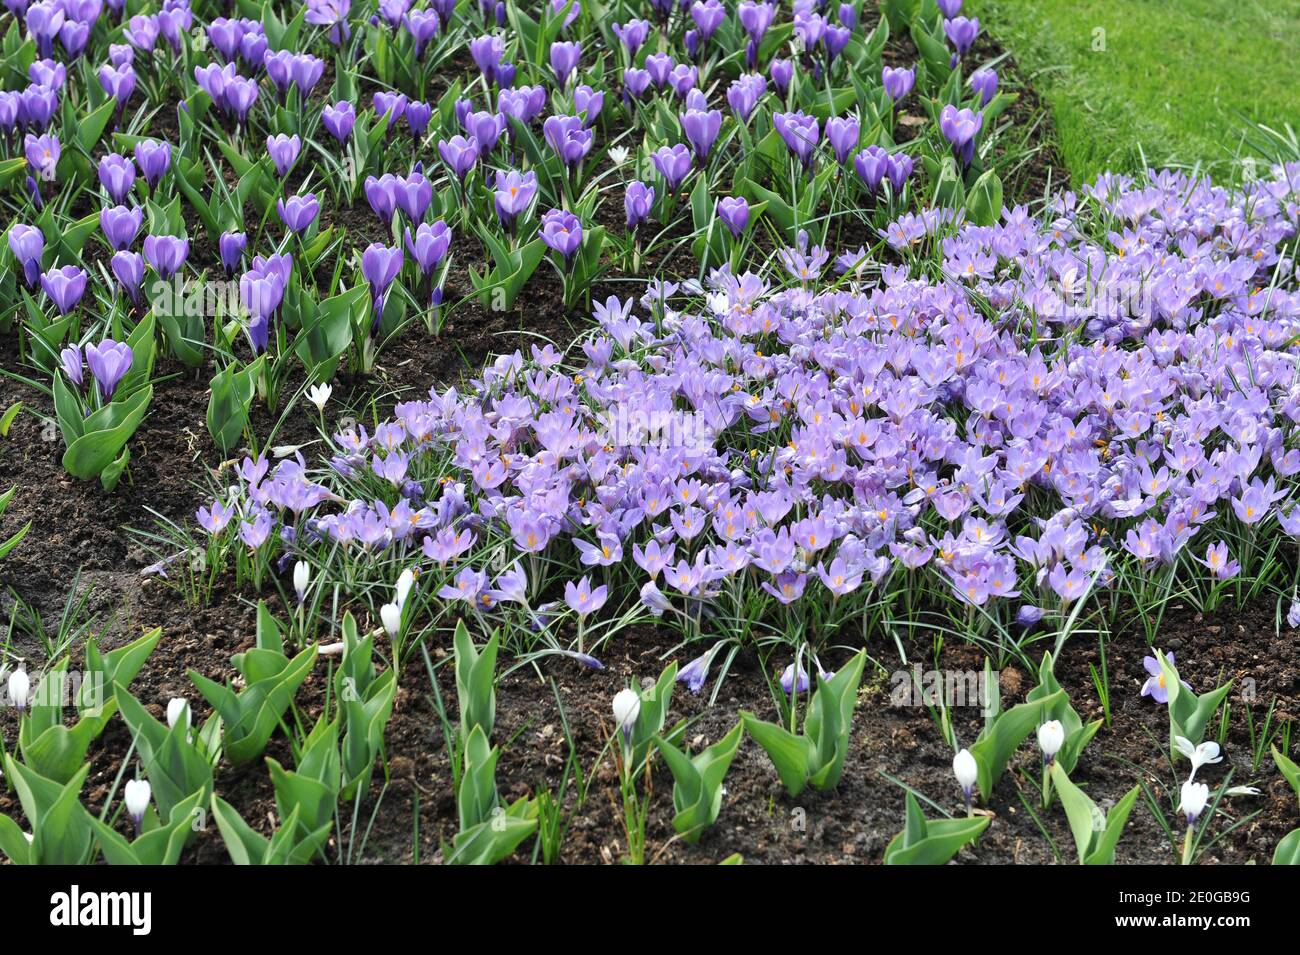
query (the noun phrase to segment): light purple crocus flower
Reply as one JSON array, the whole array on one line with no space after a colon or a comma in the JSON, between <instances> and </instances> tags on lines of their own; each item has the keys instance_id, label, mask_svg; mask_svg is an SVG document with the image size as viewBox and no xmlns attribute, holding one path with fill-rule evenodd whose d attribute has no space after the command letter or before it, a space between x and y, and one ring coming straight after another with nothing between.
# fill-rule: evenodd
<instances>
[{"instance_id":1,"label":"light purple crocus flower","mask_svg":"<svg viewBox=\"0 0 1300 955\"><path fill-rule=\"evenodd\" d=\"M66 265L48 271L41 275L41 285L46 294L62 316L74 310L86 291L87 277L83 270L73 265Z\"/></svg>"},{"instance_id":2,"label":"light purple crocus flower","mask_svg":"<svg viewBox=\"0 0 1300 955\"><path fill-rule=\"evenodd\" d=\"M542 217L539 235L547 246L562 255L566 262L572 259L582 242L583 232L580 220L572 213L566 210L552 209Z\"/></svg>"},{"instance_id":3,"label":"light purple crocus flower","mask_svg":"<svg viewBox=\"0 0 1300 955\"><path fill-rule=\"evenodd\" d=\"M105 338L100 344L86 346L86 362L96 381L104 401L110 401L116 389L133 365L133 353L129 345Z\"/></svg>"}]
</instances>

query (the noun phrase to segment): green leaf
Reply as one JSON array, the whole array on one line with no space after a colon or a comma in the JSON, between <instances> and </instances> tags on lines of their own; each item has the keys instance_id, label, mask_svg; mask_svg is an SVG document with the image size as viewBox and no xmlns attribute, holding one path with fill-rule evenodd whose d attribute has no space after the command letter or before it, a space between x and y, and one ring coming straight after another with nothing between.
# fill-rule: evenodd
<instances>
[{"instance_id":1,"label":"green leaf","mask_svg":"<svg viewBox=\"0 0 1300 955\"><path fill-rule=\"evenodd\" d=\"M978 785L982 798L987 801L991 796L993 788L1017 748L1046 719L1045 714L1065 699L1064 689L1035 701L1026 701L1001 713L969 749L978 767Z\"/></svg>"},{"instance_id":2,"label":"green leaf","mask_svg":"<svg viewBox=\"0 0 1300 955\"><path fill-rule=\"evenodd\" d=\"M740 714L747 733L765 750L777 771L779 777L791 796L797 796L806 785L810 774L809 767L813 754L813 743L805 737L795 735L780 725L759 720L753 714L742 710Z\"/></svg>"},{"instance_id":3,"label":"green leaf","mask_svg":"<svg viewBox=\"0 0 1300 955\"><path fill-rule=\"evenodd\" d=\"M962 847L975 841L989 824L989 817L980 817L926 821L915 796L909 791L906 795L906 820L904 830L894 837L887 846L884 857L884 865L942 865L952 859Z\"/></svg>"}]
</instances>

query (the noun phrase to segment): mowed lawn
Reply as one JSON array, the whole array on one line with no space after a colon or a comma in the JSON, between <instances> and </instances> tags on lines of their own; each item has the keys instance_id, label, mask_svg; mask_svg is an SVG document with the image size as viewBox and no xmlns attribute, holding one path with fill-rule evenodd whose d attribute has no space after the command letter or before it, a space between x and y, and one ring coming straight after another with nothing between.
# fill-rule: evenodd
<instances>
[{"instance_id":1,"label":"mowed lawn","mask_svg":"<svg viewBox=\"0 0 1300 955\"><path fill-rule=\"evenodd\" d=\"M1300 129L1300 0L967 0L965 14L979 16L982 24L1016 57L1024 80L1037 89L1050 106L1058 131L1060 151L1077 185L1108 169L1130 171L1144 165L1201 165L1225 180L1233 178L1237 158L1255 150L1247 138L1252 120L1281 130L1288 123Z\"/></svg>"}]
</instances>

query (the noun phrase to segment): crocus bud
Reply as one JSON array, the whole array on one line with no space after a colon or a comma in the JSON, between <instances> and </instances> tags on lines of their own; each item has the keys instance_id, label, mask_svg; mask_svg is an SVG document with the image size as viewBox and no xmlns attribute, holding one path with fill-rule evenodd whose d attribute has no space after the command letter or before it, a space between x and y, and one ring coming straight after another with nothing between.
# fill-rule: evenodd
<instances>
[{"instance_id":1,"label":"crocus bud","mask_svg":"<svg viewBox=\"0 0 1300 955\"><path fill-rule=\"evenodd\" d=\"M396 584L396 603L399 608L404 606L408 595L414 583L414 573L409 567L401 573Z\"/></svg>"},{"instance_id":2,"label":"crocus bud","mask_svg":"<svg viewBox=\"0 0 1300 955\"><path fill-rule=\"evenodd\" d=\"M401 620L401 608L395 603L390 603L382 606L380 610L381 622L390 639L394 639L400 634Z\"/></svg>"},{"instance_id":3,"label":"crocus bud","mask_svg":"<svg viewBox=\"0 0 1300 955\"><path fill-rule=\"evenodd\" d=\"M166 710L166 716L169 727L174 728L178 722L182 722L188 729L191 719L189 704L185 698L178 697L169 700Z\"/></svg>"},{"instance_id":4,"label":"crocus bud","mask_svg":"<svg viewBox=\"0 0 1300 955\"><path fill-rule=\"evenodd\" d=\"M955 756L953 762L953 772L964 793L966 799L969 804L973 789L977 780L978 770L976 762L968 749L963 748Z\"/></svg>"},{"instance_id":5,"label":"crocus bud","mask_svg":"<svg viewBox=\"0 0 1300 955\"><path fill-rule=\"evenodd\" d=\"M8 678L8 695L11 704L22 714L28 706L30 690L30 680L24 669L17 669Z\"/></svg>"},{"instance_id":6,"label":"crocus bud","mask_svg":"<svg viewBox=\"0 0 1300 955\"><path fill-rule=\"evenodd\" d=\"M306 591L310 581L310 576L311 568L309 563L305 561L299 560L295 565L293 575L293 584L295 593L300 604L305 600Z\"/></svg>"},{"instance_id":7,"label":"crocus bud","mask_svg":"<svg viewBox=\"0 0 1300 955\"><path fill-rule=\"evenodd\" d=\"M1063 745L1065 736L1063 727L1059 720L1051 720L1041 725L1038 730L1037 738L1046 762L1051 763Z\"/></svg>"},{"instance_id":8,"label":"crocus bud","mask_svg":"<svg viewBox=\"0 0 1300 955\"><path fill-rule=\"evenodd\" d=\"M1179 808L1185 815L1189 827L1194 825L1207 804L1209 796L1209 790L1207 785L1203 783L1196 783L1189 779L1181 786L1181 796Z\"/></svg>"},{"instance_id":9,"label":"crocus bud","mask_svg":"<svg viewBox=\"0 0 1300 955\"><path fill-rule=\"evenodd\" d=\"M615 720L629 744L631 735L639 715L641 704L640 694L629 688L625 688L615 695L612 705Z\"/></svg>"},{"instance_id":10,"label":"crocus bud","mask_svg":"<svg viewBox=\"0 0 1300 955\"><path fill-rule=\"evenodd\" d=\"M125 784L124 801L128 814L138 830L141 826L151 798L151 787L147 780L132 779Z\"/></svg>"}]
</instances>

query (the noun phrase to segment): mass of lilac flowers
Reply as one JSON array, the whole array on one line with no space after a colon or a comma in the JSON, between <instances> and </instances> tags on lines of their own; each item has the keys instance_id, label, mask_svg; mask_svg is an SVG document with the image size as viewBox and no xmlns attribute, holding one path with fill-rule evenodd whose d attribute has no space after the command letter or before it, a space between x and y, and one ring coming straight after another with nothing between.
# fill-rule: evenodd
<instances>
[{"instance_id":1,"label":"mass of lilac flowers","mask_svg":"<svg viewBox=\"0 0 1300 955\"><path fill-rule=\"evenodd\" d=\"M1295 263L1278 252L1296 233L1299 166L1231 192L1175 172L1144 181L1115 176L1055 199L1042 219L1012 208L991 228L957 223L942 215L911 217L885 230L900 257L868 274L857 254L838 257L804 243L782 253L786 275L714 272L703 290L652 282L638 301L610 299L594 308L595 329L567 356L548 345L500 356L465 393L451 389L397 405L392 421L339 433L329 461L244 461L235 493L200 515L211 531L218 511L252 544L275 533L286 554L337 546L359 561L439 571L444 598L484 611L537 598L536 555L559 556L569 605L579 616L600 609L590 579L628 580L651 611L708 603L729 587L756 587L782 606L831 601L870 591L892 574L930 574L959 605L987 607L1025 624L1111 583L1121 562L1139 576L1188 558L1211 580L1232 578L1240 550L1273 525L1300 538L1300 513L1290 510L1287 491L1300 467L1300 388L1295 345L1300 323ZM939 281L910 266L929 255L943 262Z\"/></svg>"}]
</instances>

